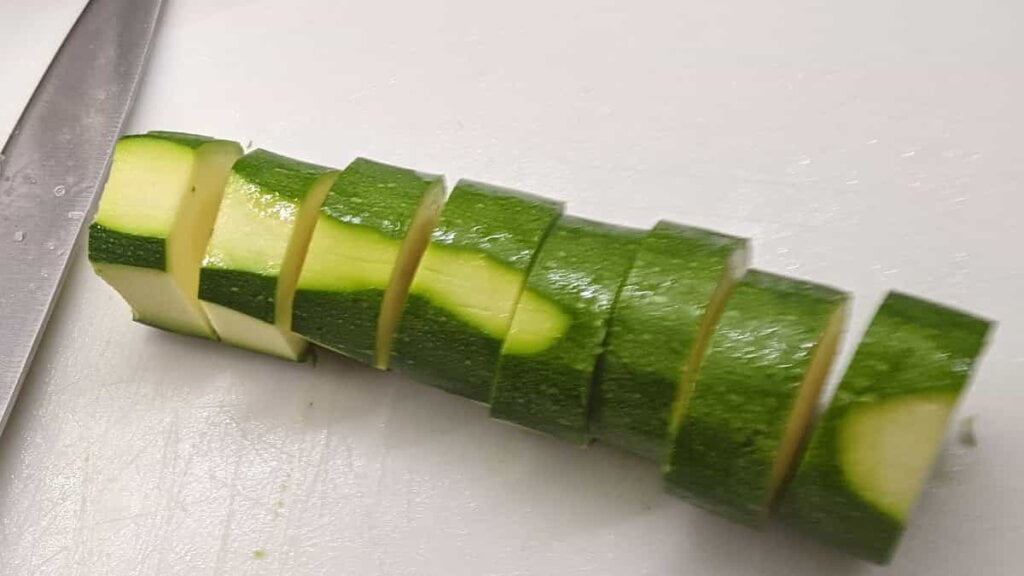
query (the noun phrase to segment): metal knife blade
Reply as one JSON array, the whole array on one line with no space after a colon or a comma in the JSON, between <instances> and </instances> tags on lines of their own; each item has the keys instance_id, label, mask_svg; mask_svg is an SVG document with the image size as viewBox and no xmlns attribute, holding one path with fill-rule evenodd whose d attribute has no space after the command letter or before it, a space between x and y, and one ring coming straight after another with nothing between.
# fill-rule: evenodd
<instances>
[{"instance_id":1,"label":"metal knife blade","mask_svg":"<svg viewBox=\"0 0 1024 576\"><path fill-rule=\"evenodd\" d=\"M0 155L0 434L4 428L59 290L79 232L92 208L97 191L105 177L114 143L121 133L139 83L164 0L91 0L78 18L43 77Z\"/></svg>"}]
</instances>

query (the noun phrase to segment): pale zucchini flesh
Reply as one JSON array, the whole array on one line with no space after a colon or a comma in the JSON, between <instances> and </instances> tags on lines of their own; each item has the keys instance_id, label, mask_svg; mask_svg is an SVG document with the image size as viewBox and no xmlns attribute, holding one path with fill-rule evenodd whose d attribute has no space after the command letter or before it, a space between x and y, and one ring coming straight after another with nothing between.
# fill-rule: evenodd
<instances>
[{"instance_id":1,"label":"pale zucchini flesh","mask_svg":"<svg viewBox=\"0 0 1024 576\"><path fill-rule=\"evenodd\" d=\"M242 158L234 167L226 188L212 236L205 254L201 276L200 296L208 315L225 343L291 360L300 360L306 351L306 341L291 333L292 306L297 278L306 254L318 209L338 173L330 169L301 162L262 150L257 150Z\"/></svg>"},{"instance_id":2,"label":"pale zucchini flesh","mask_svg":"<svg viewBox=\"0 0 1024 576\"><path fill-rule=\"evenodd\" d=\"M942 444L954 406L967 385L971 370L985 344L990 323L975 316L904 294L890 293L879 307L826 411L819 417L779 504L778 515L788 524L852 554L877 563L887 563L896 549Z\"/></svg>"},{"instance_id":3,"label":"pale zucchini flesh","mask_svg":"<svg viewBox=\"0 0 1024 576\"><path fill-rule=\"evenodd\" d=\"M89 236L89 257L98 275L118 291L130 306L137 321L168 330L213 339L218 338L197 299L200 261L211 231L230 166L242 151L237 143L186 134L155 132L122 138L116 146L111 170Z\"/></svg>"},{"instance_id":4,"label":"pale zucchini flesh","mask_svg":"<svg viewBox=\"0 0 1024 576\"><path fill-rule=\"evenodd\" d=\"M839 442L841 466L852 489L877 508L902 522L906 521L936 457L938 451L921 448L939 446L944 438L950 416L957 398L949 394L924 395L898 397L851 412L841 424Z\"/></svg>"},{"instance_id":5,"label":"pale zucchini flesh","mask_svg":"<svg viewBox=\"0 0 1024 576\"><path fill-rule=\"evenodd\" d=\"M443 204L445 189L443 178L358 157L338 176L318 214L308 253L297 283L295 303L292 315L295 331L310 340L332 350L385 370L388 365L392 338L414 274Z\"/></svg>"},{"instance_id":6,"label":"pale zucchini flesh","mask_svg":"<svg viewBox=\"0 0 1024 576\"><path fill-rule=\"evenodd\" d=\"M524 192L471 180L464 179L459 181L451 192L415 275L393 341L390 366L424 383L478 402L487 402L490 398L502 346L508 334L516 306L521 299L534 299L538 297L532 290L524 290L527 273L544 238L564 209L561 203Z\"/></svg>"},{"instance_id":7,"label":"pale zucchini flesh","mask_svg":"<svg viewBox=\"0 0 1024 576\"><path fill-rule=\"evenodd\" d=\"M377 327L375 353L375 366L382 370L386 370L389 364L394 333L398 324L412 281L430 238L431 232L439 217L444 201L444 186L437 186L430 189L425 195L422 203L412 219L407 233L401 244L382 302Z\"/></svg>"}]
</instances>

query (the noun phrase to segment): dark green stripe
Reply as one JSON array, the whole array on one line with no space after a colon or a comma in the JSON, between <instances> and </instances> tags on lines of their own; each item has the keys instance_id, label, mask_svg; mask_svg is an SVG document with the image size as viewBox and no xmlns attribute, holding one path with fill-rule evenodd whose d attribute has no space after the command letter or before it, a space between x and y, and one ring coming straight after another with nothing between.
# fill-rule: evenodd
<instances>
[{"instance_id":1,"label":"dark green stripe","mask_svg":"<svg viewBox=\"0 0 1024 576\"><path fill-rule=\"evenodd\" d=\"M272 324L275 322L276 291L277 277L258 274L253 272L204 267L200 271L199 299L220 305Z\"/></svg>"},{"instance_id":2,"label":"dark green stripe","mask_svg":"<svg viewBox=\"0 0 1024 576\"><path fill-rule=\"evenodd\" d=\"M460 180L448 199L427 250L442 250L463 253L470 259L483 255L493 266L526 272L545 236L563 212L562 203L518 191L467 180ZM394 338L390 365L426 383L481 402L489 402L503 338L497 339L462 321L449 311L423 297L410 293Z\"/></svg>"},{"instance_id":3,"label":"dark green stripe","mask_svg":"<svg viewBox=\"0 0 1024 576\"><path fill-rule=\"evenodd\" d=\"M88 247L88 255L91 262L101 262L162 270L166 270L166 243L164 238L141 236L116 231L105 227L97 223L92 223L89 228Z\"/></svg>"},{"instance_id":4,"label":"dark green stripe","mask_svg":"<svg viewBox=\"0 0 1024 576\"><path fill-rule=\"evenodd\" d=\"M525 425L577 443L589 442L588 420L594 374L604 344L608 323L616 295L633 261L642 232L636 230L570 216L561 218L548 235L528 276L527 287L560 306L571 318L570 326L561 339L547 350L528 356L502 355L492 397L492 416Z\"/></svg>"},{"instance_id":5,"label":"dark green stripe","mask_svg":"<svg viewBox=\"0 0 1024 576\"><path fill-rule=\"evenodd\" d=\"M465 323L446 310L417 295L409 294L403 314L401 329L395 336L390 366L396 370L413 375L420 382L482 402L489 402L492 384L498 363L502 342Z\"/></svg>"},{"instance_id":6,"label":"dark green stripe","mask_svg":"<svg viewBox=\"0 0 1024 576\"><path fill-rule=\"evenodd\" d=\"M373 364L375 355L377 322L384 294L384 290L373 289L351 292L300 290L296 292L293 308L293 331L314 342L364 363Z\"/></svg>"},{"instance_id":7,"label":"dark green stripe","mask_svg":"<svg viewBox=\"0 0 1024 576\"><path fill-rule=\"evenodd\" d=\"M443 184L443 177L423 174L409 169L389 165L362 158L358 158L343 170L331 188L321 209L322 213L343 223L366 227L391 239L402 241L421 204L425 193L438 184Z\"/></svg>"},{"instance_id":8,"label":"dark green stripe","mask_svg":"<svg viewBox=\"0 0 1024 576\"><path fill-rule=\"evenodd\" d=\"M575 363L567 362L555 355L535 356L502 356L499 376L500 382L495 389L496 398L492 402L492 415L497 418L516 423L548 434L577 445L588 444L592 438L588 431L588 419L587 408L590 381L593 377L594 358Z\"/></svg>"},{"instance_id":9,"label":"dark green stripe","mask_svg":"<svg viewBox=\"0 0 1024 576\"><path fill-rule=\"evenodd\" d=\"M484 253L495 261L518 271L527 271L542 239L562 213L563 203L527 193L470 180L462 179L457 183L448 200L432 235L432 244Z\"/></svg>"},{"instance_id":10,"label":"dark green stripe","mask_svg":"<svg viewBox=\"0 0 1024 576\"><path fill-rule=\"evenodd\" d=\"M839 427L851 410L900 396L937 393L962 394L992 323L966 313L900 293L891 293L881 305L863 338L829 407L819 420L808 442L807 450L780 502L779 515L787 523L848 552L877 563L888 563L902 535L903 525L861 498L848 486L840 462Z\"/></svg>"},{"instance_id":11,"label":"dark green stripe","mask_svg":"<svg viewBox=\"0 0 1024 576\"><path fill-rule=\"evenodd\" d=\"M765 518L770 497L772 470L797 396L819 340L832 315L847 296L842 293L823 286L751 270L735 288L712 337L674 443L666 478L668 491L730 519L756 525Z\"/></svg>"},{"instance_id":12,"label":"dark green stripe","mask_svg":"<svg viewBox=\"0 0 1024 576\"><path fill-rule=\"evenodd\" d=\"M301 204L318 178L331 171L330 168L297 160L262 149L257 149L239 158L232 167L232 171L248 181L265 189L264 193L285 198Z\"/></svg>"},{"instance_id":13,"label":"dark green stripe","mask_svg":"<svg viewBox=\"0 0 1024 576\"><path fill-rule=\"evenodd\" d=\"M596 438L660 462L667 453L666 436L684 365L699 337L706 309L726 272L730 258L746 242L737 238L661 221L643 239L635 262L617 300L609 329L607 346L595 386L591 428Z\"/></svg>"}]
</instances>

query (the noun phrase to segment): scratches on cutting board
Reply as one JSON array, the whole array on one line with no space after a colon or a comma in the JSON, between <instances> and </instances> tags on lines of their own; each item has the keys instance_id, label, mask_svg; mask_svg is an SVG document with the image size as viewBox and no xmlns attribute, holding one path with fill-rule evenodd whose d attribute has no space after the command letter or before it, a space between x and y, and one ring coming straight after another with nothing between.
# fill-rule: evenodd
<instances>
[{"instance_id":1,"label":"scratches on cutting board","mask_svg":"<svg viewBox=\"0 0 1024 576\"><path fill-rule=\"evenodd\" d=\"M42 573L59 558L67 554L71 550L67 545L59 548L38 563L33 565L32 569L32 573L37 574Z\"/></svg>"},{"instance_id":2,"label":"scratches on cutting board","mask_svg":"<svg viewBox=\"0 0 1024 576\"><path fill-rule=\"evenodd\" d=\"M182 445L179 420L175 417L169 424L165 437L161 461L160 482L164 496L159 512L160 518L155 534L151 541L153 546L159 546L159 553L156 560L156 571L162 572L167 561L168 549L162 544L168 540L174 529L180 511L187 514L188 510L182 498L182 493L193 466L196 450L188 450L181 462Z\"/></svg>"},{"instance_id":3,"label":"scratches on cutting board","mask_svg":"<svg viewBox=\"0 0 1024 576\"><path fill-rule=\"evenodd\" d=\"M165 549L161 546L171 528L175 510L167 506L168 501L174 499L180 487L174 480L185 476L177 471L179 436L177 420L172 418L164 427L160 436L160 446L159 465L156 483L157 490L164 495L161 504L158 508L148 511L140 518L147 528L144 543L138 554L136 574L148 573L151 562L155 561L158 568L162 562ZM149 438L143 438L139 450L129 461L134 463L139 457L139 453L147 451Z\"/></svg>"},{"instance_id":4,"label":"scratches on cutting board","mask_svg":"<svg viewBox=\"0 0 1024 576\"><path fill-rule=\"evenodd\" d=\"M307 435L294 456L288 463L288 472L274 505L275 520L279 521L275 533L275 541L285 550L293 550L308 545L311 537L316 537L309 524L309 516L317 516L323 513L322 490L316 489L322 486L322 478L330 463L332 437L327 430L321 430L317 433ZM277 574L293 574L294 554L278 554Z\"/></svg>"},{"instance_id":5,"label":"scratches on cutting board","mask_svg":"<svg viewBox=\"0 0 1024 576\"><path fill-rule=\"evenodd\" d=\"M94 522L92 526L102 526L112 524L135 521L151 516L153 514L148 511L143 511L130 514L108 518Z\"/></svg>"},{"instance_id":6,"label":"scratches on cutting board","mask_svg":"<svg viewBox=\"0 0 1024 576\"><path fill-rule=\"evenodd\" d=\"M60 395L46 398L30 408L51 425L28 440L31 448L16 457L40 459L39 450L48 450L43 461L17 479L6 523L30 527L19 535L6 528L0 550L0 574L119 574L144 576L179 573L225 574L288 574L329 572L333 560L367 550L397 533L394 523L379 516L401 511L402 496L380 502L401 474L395 468L395 426L403 425L402 388L386 381L340 386L321 370L286 392L252 390L249 376L227 369L210 372L180 361L173 344L167 357L142 359L143 339L124 343L113 373L87 377L63 373L77 365L53 361L52 379L61 383ZM342 541L337 538L339 526L350 535ZM363 519L372 519L378 524L367 530ZM96 339L91 327L81 338ZM263 550L259 563L252 551ZM320 550L314 560L305 552Z\"/></svg>"},{"instance_id":7,"label":"scratches on cutting board","mask_svg":"<svg viewBox=\"0 0 1024 576\"><path fill-rule=\"evenodd\" d=\"M285 480L280 483L277 497L272 507L272 515L275 520L280 518L284 509L287 495L291 486L291 474L290 471L286 474Z\"/></svg>"},{"instance_id":8,"label":"scratches on cutting board","mask_svg":"<svg viewBox=\"0 0 1024 576\"><path fill-rule=\"evenodd\" d=\"M223 522L216 557L214 574L226 574L228 554L230 550L231 535L234 518L236 511L235 507L237 490L235 488L239 475L242 458L240 454L235 458L231 479L229 483L230 487L227 508L227 512Z\"/></svg>"},{"instance_id":9,"label":"scratches on cutting board","mask_svg":"<svg viewBox=\"0 0 1024 576\"><path fill-rule=\"evenodd\" d=\"M91 489L94 479L94 473L92 469L90 455L87 451L82 458L79 492L79 499L75 518L73 522L74 526L73 546L76 569L82 564L82 557L86 550L86 534L85 530L89 519L89 505L91 494Z\"/></svg>"}]
</instances>

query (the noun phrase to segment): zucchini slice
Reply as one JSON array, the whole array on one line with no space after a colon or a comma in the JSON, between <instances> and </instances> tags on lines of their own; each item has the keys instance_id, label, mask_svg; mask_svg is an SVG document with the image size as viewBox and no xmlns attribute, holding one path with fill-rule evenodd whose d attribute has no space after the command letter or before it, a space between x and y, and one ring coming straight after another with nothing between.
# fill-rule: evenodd
<instances>
[{"instance_id":1,"label":"zucchini slice","mask_svg":"<svg viewBox=\"0 0 1024 576\"><path fill-rule=\"evenodd\" d=\"M793 462L836 351L844 323L847 295L832 288L752 270L737 285L727 303L681 416L665 476L668 490L708 510L752 526L763 523Z\"/></svg>"},{"instance_id":2,"label":"zucchini slice","mask_svg":"<svg viewBox=\"0 0 1024 576\"><path fill-rule=\"evenodd\" d=\"M953 408L966 387L972 369L984 345L991 323L959 311L899 293L890 293L882 303L864 337L832 401L816 425L806 451L780 503L779 514L784 521L821 540L875 563L889 562L942 443Z\"/></svg>"},{"instance_id":3,"label":"zucchini slice","mask_svg":"<svg viewBox=\"0 0 1024 576\"><path fill-rule=\"evenodd\" d=\"M170 331L212 339L218 338L198 300L199 268L211 232L230 167L243 151L237 143L184 133L152 132L122 137L116 145L111 168L94 221L89 228L88 255L95 272L118 292L131 307L136 321Z\"/></svg>"}]
</instances>

